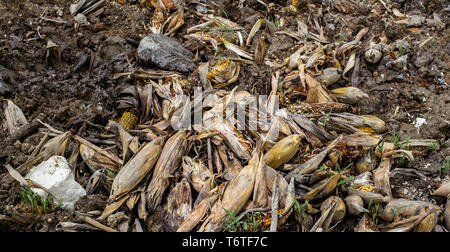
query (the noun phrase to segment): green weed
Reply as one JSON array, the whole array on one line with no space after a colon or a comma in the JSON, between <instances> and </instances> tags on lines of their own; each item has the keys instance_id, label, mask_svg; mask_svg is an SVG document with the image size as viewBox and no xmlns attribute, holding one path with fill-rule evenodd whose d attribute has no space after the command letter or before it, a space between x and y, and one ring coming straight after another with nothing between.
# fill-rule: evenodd
<instances>
[{"instance_id":1,"label":"green weed","mask_svg":"<svg viewBox=\"0 0 450 252\"><path fill-rule=\"evenodd\" d=\"M26 186L28 187L21 187L21 192L20 192L22 199L23 202L30 207L32 212L35 213L41 214L42 213L48 213L51 207L53 206L54 202L53 198L50 195L46 197L42 197L40 196L36 193L32 191L31 186Z\"/></svg>"}]
</instances>

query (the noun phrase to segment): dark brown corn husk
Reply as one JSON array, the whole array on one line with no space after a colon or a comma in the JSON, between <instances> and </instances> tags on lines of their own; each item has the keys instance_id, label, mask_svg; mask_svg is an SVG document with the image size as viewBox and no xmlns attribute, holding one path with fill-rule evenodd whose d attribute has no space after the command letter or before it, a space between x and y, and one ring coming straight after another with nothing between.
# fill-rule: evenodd
<instances>
[{"instance_id":1,"label":"dark brown corn husk","mask_svg":"<svg viewBox=\"0 0 450 252\"><path fill-rule=\"evenodd\" d=\"M180 131L168 139L162 151L154 170L152 178L146 190L147 207L151 214L162 201L162 197L170 182L170 178L178 169L187 146L186 133L185 131Z\"/></svg>"}]
</instances>

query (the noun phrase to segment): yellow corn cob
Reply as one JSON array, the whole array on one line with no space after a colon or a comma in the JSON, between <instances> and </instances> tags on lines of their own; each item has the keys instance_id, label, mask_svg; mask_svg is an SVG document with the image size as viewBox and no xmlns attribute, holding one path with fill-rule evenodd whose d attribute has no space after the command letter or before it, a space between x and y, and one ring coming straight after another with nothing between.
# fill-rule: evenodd
<instances>
[{"instance_id":1,"label":"yellow corn cob","mask_svg":"<svg viewBox=\"0 0 450 252\"><path fill-rule=\"evenodd\" d=\"M376 131L373 129L369 127L357 127L358 129L364 132L371 134L376 134Z\"/></svg>"},{"instance_id":2,"label":"yellow corn cob","mask_svg":"<svg viewBox=\"0 0 450 252\"><path fill-rule=\"evenodd\" d=\"M374 186L368 185L360 185L358 189L362 191L370 192L374 192Z\"/></svg>"},{"instance_id":3,"label":"yellow corn cob","mask_svg":"<svg viewBox=\"0 0 450 252\"><path fill-rule=\"evenodd\" d=\"M214 67L208 74L208 79L211 79L218 75L218 74L227 70L227 69L230 64L231 60L227 60L223 62Z\"/></svg>"},{"instance_id":4,"label":"yellow corn cob","mask_svg":"<svg viewBox=\"0 0 450 252\"><path fill-rule=\"evenodd\" d=\"M119 123L126 129L124 130L129 130L134 128L138 122L139 118L138 117L138 111L135 107L132 111L128 111L124 112L118 122Z\"/></svg>"}]
</instances>

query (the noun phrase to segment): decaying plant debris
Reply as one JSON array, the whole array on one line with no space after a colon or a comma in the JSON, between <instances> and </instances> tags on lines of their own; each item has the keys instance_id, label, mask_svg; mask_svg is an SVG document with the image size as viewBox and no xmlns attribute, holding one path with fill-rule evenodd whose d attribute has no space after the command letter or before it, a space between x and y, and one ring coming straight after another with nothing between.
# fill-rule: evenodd
<instances>
[{"instance_id":1,"label":"decaying plant debris","mask_svg":"<svg viewBox=\"0 0 450 252\"><path fill-rule=\"evenodd\" d=\"M3 127L0 138L5 147L0 153L0 229L0 230L141 232L146 231L190 232L254 231L349 232L419 232L450 231L449 148L448 51L447 6L440 0L424 1L231 1L175 0L153 1L80 1L76 2L44 1L41 6L19 1L0 3L1 22L7 24L5 36L0 39L0 112ZM73 211L64 211L55 205L50 206L48 215L36 214L21 194L21 188L47 189L24 177L31 168L56 155L65 157L76 179L88 193L78 201ZM202 115L202 124L180 129L184 122ZM252 105L269 120L252 117ZM21 18L12 12L25 7L29 9ZM243 115L241 120L228 116L230 111ZM37 65L30 67L26 58L33 58ZM195 96L199 89L204 96Z\"/></svg>"}]
</instances>

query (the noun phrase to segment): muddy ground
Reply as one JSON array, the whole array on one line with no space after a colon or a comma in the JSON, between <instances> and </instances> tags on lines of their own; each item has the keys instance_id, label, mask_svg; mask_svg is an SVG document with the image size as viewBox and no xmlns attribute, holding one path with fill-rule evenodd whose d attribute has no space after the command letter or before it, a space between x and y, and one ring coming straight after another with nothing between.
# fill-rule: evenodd
<instances>
[{"instance_id":1,"label":"muddy ground","mask_svg":"<svg viewBox=\"0 0 450 252\"><path fill-rule=\"evenodd\" d=\"M117 119L120 115L114 105L120 88L133 82L126 78L113 79L113 74L127 72L137 66L136 51L139 41L149 33L144 25L149 23L153 13L153 8L142 8L138 3L107 1L103 13L89 19L91 25L80 27L78 31L74 31L74 17L68 12L71 1L55 0L0 0L0 54L1 76L11 89L0 90L0 97L11 100L22 109L29 123L38 117L60 130L70 130L88 138L95 138L96 134L104 133L97 125L106 125L109 119ZM426 179L403 176L392 179L394 197L418 200L432 201L440 205L444 203L431 198L429 194L439 186L446 174L439 174L439 168L450 155L450 74L447 70L450 66L448 1L442 0L420 1L386 1L391 7L409 15L419 15L431 20L436 14L445 26L424 22L414 30L404 24L397 24L389 21L385 7L378 1L354 1L352 12L344 13L331 5L330 1L301 1L297 15L281 8L289 4L284 1L277 1L268 8L254 0L247 0L243 9L237 7L239 0L216 1L211 10L243 26L248 33L258 18L285 18L284 30L297 31L296 17L305 19L317 17L329 41L341 40L350 41L363 27L369 27L369 33L362 39L361 53L371 40L378 40L384 32L388 45L400 40L409 59L406 65L399 67L388 63L394 59L387 52L379 64L373 65L361 60L359 87L371 97L353 108L359 114L372 114L384 120L389 128L384 138L391 139L390 131L396 133L405 141L406 137L436 139L440 144L440 150L433 151L406 164L395 163L393 168L412 168L426 175ZM77 222L75 214L57 209L46 215L36 215L16 212L13 206L20 204L19 185L15 182L0 185L0 215L25 215L18 219L23 222L0 222L0 231L55 231L57 222L69 220ZM0 132L0 179L6 175L5 163L17 167L25 162L28 156L43 136L43 128L40 124L32 131L13 142L9 141L9 134L5 127ZM238 86L253 93L266 94L270 93L271 67L264 65L243 65L239 79L229 89ZM285 35L270 34L266 27L253 39L253 50L262 35L267 34L271 44L267 56L278 63L297 50L298 41ZM184 36L188 28L201 22L194 10L197 4L192 1L186 1L185 12L185 23L175 37L182 43L187 42ZM98 195L91 195L77 203L77 210L84 211L103 210L108 194L99 190ZM61 63L46 60L46 46L49 39L61 46ZM84 186L91 174L80 160L76 170L76 179ZM199 49L200 61L216 60L211 48L204 46ZM348 220L348 225L344 224L335 230L341 231L352 231L351 225L356 220ZM416 128L416 118L426 118L426 124ZM335 87L347 86L346 82L342 80ZM65 23L49 21L58 17ZM74 146L68 146L69 155ZM5 118L0 112L0 121ZM87 62L80 61L87 56ZM433 38L422 45L429 38Z\"/></svg>"}]
</instances>

